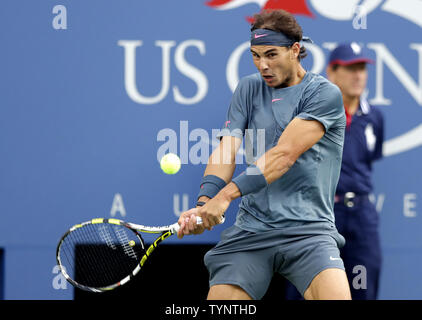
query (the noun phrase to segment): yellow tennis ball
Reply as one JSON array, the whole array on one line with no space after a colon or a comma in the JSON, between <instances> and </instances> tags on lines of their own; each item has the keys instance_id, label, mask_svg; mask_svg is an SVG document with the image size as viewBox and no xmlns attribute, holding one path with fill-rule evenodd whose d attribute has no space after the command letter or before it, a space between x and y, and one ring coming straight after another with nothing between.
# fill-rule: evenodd
<instances>
[{"instance_id":1,"label":"yellow tennis ball","mask_svg":"<svg viewBox=\"0 0 422 320\"><path fill-rule=\"evenodd\" d=\"M134 240L130 240L132 241L129 241L129 246L134 247L135 245L136 244Z\"/></svg>"},{"instance_id":2,"label":"yellow tennis ball","mask_svg":"<svg viewBox=\"0 0 422 320\"><path fill-rule=\"evenodd\" d=\"M169 153L162 157L160 163L161 168L165 174L176 174L179 170L181 166L181 162L179 157L175 154L171 153Z\"/></svg>"}]
</instances>

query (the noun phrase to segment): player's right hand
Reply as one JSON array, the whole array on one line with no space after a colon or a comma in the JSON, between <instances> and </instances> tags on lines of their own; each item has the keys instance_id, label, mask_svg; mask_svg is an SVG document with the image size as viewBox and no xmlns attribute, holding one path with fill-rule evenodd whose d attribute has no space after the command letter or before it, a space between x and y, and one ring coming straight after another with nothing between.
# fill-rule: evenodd
<instances>
[{"instance_id":1,"label":"player's right hand","mask_svg":"<svg viewBox=\"0 0 422 320\"><path fill-rule=\"evenodd\" d=\"M182 213L179 218L178 223L180 227L180 228L177 234L178 238L182 239L184 235L196 234L200 234L204 232L205 228L202 224L197 224L196 218L198 215L198 208L193 208L189 210Z\"/></svg>"}]
</instances>

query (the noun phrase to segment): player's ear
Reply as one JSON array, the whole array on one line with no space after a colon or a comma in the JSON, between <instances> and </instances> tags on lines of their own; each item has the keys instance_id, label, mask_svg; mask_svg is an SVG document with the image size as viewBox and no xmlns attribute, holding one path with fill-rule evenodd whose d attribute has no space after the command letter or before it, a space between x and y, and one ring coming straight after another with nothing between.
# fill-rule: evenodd
<instances>
[{"instance_id":1,"label":"player's ear","mask_svg":"<svg viewBox=\"0 0 422 320\"><path fill-rule=\"evenodd\" d=\"M295 42L290 48L290 60L297 60L300 53L300 44L297 42Z\"/></svg>"}]
</instances>

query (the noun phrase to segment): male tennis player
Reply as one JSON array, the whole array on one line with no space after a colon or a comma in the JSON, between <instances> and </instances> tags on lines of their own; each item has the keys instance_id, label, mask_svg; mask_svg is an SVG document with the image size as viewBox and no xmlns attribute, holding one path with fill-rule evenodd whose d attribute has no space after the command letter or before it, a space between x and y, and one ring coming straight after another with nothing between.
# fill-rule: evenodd
<instances>
[{"instance_id":1,"label":"male tennis player","mask_svg":"<svg viewBox=\"0 0 422 320\"><path fill-rule=\"evenodd\" d=\"M181 227L178 236L201 233L219 223L224 213L235 198L242 197L235 225L222 232L220 243L206 254L205 260L210 276L210 287L208 299L259 299L264 296L274 273L278 272L292 282L305 299L350 299L350 289L339 250L344 244L344 239L335 228L333 208L335 192L339 177L346 121L341 92L336 86L321 76L308 72L301 66L300 59L306 55L305 48L301 46L302 30L293 16L285 11L277 10L255 15L251 35L251 50L254 63L259 73L242 78L233 96L222 131L220 145L211 155L201 183L197 207L183 213L178 221ZM245 133L245 140L252 139L256 157L244 173L232 179L235 166L235 156ZM265 154L257 154L259 140L256 133L258 129L265 129ZM196 226L196 216L202 216L203 225ZM246 129L253 130L255 134L248 137Z\"/></svg>"}]
</instances>

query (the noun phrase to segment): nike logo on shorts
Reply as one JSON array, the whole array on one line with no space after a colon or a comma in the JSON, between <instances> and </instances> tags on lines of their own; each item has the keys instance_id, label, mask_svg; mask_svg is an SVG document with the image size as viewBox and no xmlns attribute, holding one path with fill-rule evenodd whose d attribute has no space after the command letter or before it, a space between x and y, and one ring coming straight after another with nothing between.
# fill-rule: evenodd
<instances>
[{"instance_id":1,"label":"nike logo on shorts","mask_svg":"<svg viewBox=\"0 0 422 320\"><path fill-rule=\"evenodd\" d=\"M331 261L341 260L341 258L333 258L331 255L330 258Z\"/></svg>"}]
</instances>

